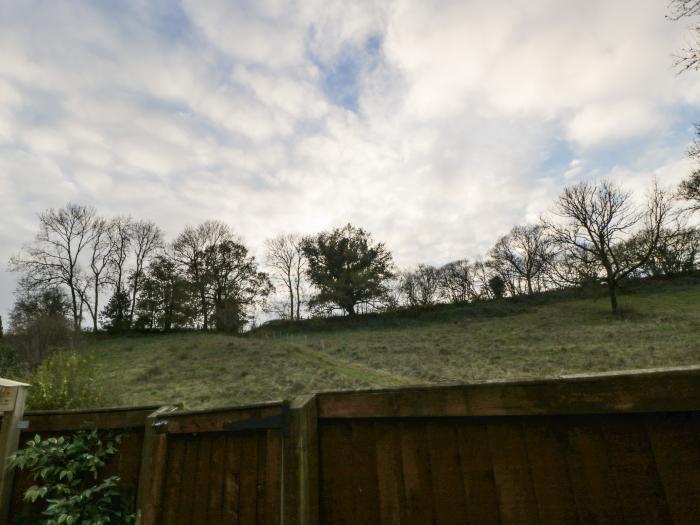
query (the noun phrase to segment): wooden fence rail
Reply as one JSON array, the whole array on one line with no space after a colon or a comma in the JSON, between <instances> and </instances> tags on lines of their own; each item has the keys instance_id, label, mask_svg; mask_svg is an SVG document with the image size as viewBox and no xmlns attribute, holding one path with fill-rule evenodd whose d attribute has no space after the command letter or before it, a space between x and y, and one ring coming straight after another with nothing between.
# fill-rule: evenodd
<instances>
[{"instance_id":1,"label":"wooden fence rail","mask_svg":"<svg viewBox=\"0 0 700 525\"><path fill-rule=\"evenodd\" d=\"M121 429L127 437L109 469L133 489L137 502L139 524L321 524L638 523L696 523L700 521L700 367L681 368L566 377L554 379L370 390L319 392L296 400L194 412L167 406L56 413L26 413L27 428L22 430L21 443L37 433L45 436L88 428ZM19 472L11 486L10 517L33 512L20 498L28 480Z\"/></svg>"}]
</instances>

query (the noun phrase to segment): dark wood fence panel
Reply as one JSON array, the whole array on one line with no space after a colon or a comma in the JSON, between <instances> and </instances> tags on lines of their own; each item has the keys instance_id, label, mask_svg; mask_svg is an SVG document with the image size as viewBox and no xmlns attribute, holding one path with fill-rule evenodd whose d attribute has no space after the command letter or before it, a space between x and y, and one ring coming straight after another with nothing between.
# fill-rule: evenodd
<instances>
[{"instance_id":1,"label":"dark wood fence panel","mask_svg":"<svg viewBox=\"0 0 700 525\"><path fill-rule=\"evenodd\" d=\"M515 417L321 419L319 423L321 523L346 524L385 524L538 523L547 524L586 523L693 523L700 515L700 414L696 412L669 413Z\"/></svg>"},{"instance_id":2,"label":"dark wood fence panel","mask_svg":"<svg viewBox=\"0 0 700 525\"><path fill-rule=\"evenodd\" d=\"M263 420L262 427L272 418L281 417L284 411L281 404L266 404L257 406L204 412L176 413L163 415L159 420L167 437L164 471L160 485L159 505L153 516L144 521L166 525L227 524L280 525L282 518L283 428L244 428L228 430L227 425L234 423L248 424Z\"/></svg>"},{"instance_id":3,"label":"dark wood fence panel","mask_svg":"<svg viewBox=\"0 0 700 525\"><path fill-rule=\"evenodd\" d=\"M279 524L281 508L281 441L278 431L246 431L237 433L182 434L169 436L163 487L161 523L165 525L182 524Z\"/></svg>"}]
</instances>

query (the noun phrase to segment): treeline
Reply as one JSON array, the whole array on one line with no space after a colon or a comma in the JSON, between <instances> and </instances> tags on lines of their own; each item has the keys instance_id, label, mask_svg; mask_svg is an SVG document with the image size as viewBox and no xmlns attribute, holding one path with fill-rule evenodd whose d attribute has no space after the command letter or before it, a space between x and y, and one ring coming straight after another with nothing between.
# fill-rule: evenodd
<instances>
[{"instance_id":1,"label":"treeline","mask_svg":"<svg viewBox=\"0 0 700 525\"><path fill-rule=\"evenodd\" d=\"M343 313L351 316L362 312L448 302L457 303L536 293L549 289L605 283L613 312L619 312L617 294L621 283L627 278L677 274L697 269L700 234L674 206L674 195L654 183L650 186L645 203L637 203L631 194L609 181L595 183L584 182L565 188L549 213L536 224L518 225L498 240L484 258L473 260L461 259L439 267L423 264L412 269L398 270L387 247L365 230L349 225L308 236L284 234L267 240L264 260L258 261L229 226L216 220L185 228L172 242L166 242L162 230L152 222L124 217L102 218L94 208L73 204L40 213L38 236L10 261L10 269L22 273L10 318L9 331L16 334L46 334L55 339L65 318L76 332L88 325L94 331L199 329L238 332L259 313L289 319ZM35 330L39 322L45 329Z\"/></svg>"}]
</instances>

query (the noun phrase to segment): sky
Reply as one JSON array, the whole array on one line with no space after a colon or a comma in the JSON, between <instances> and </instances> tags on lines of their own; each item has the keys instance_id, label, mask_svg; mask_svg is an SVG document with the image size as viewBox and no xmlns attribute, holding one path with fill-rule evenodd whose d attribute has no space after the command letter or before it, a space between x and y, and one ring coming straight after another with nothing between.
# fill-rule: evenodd
<instances>
[{"instance_id":1,"label":"sky","mask_svg":"<svg viewBox=\"0 0 700 525\"><path fill-rule=\"evenodd\" d=\"M392 250L397 264L406 267L422 262L436 264L482 254L513 225L537 220L566 184L609 177L640 193L655 175L663 186L676 185L692 168L684 156L700 114L700 73L677 74L672 56L690 42L689 23L666 20L667 2L656 0L510 0L412 0L380 1L304 0L138 0L62 1L0 0L0 315L7 316L17 276L6 271L7 260L37 233L39 211L73 202L95 206L104 215L127 214L159 223L171 241L184 226L215 218L227 222L260 258L265 238L284 232L310 233L351 222L367 229Z\"/></svg>"}]
</instances>

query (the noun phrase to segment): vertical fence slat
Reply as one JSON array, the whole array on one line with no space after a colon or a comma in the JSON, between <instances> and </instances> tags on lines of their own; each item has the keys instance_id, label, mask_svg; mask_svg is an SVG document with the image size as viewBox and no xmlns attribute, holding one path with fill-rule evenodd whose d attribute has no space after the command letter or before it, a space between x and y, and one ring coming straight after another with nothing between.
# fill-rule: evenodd
<instances>
[{"instance_id":1,"label":"vertical fence slat","mask_svg":"<svg viewBox=\"0 0 700 525\"><path fill-rule=\"evenodd\" d=\"M7 525L9 518L9 509L11 498L13 485L14 471L8 468L8 456L15 452L18 446L21 432L18 426L23 417L27 391L27 385L16 385L18 386L4 387L15 389L14 395L13 411L3 413L0 429L0 525Z\"/></svg>"},{"instance_id":2,"label":"vertical fence slat","mask_svg":"<svg viewBox=\"0 0 700 525\"><path fill-rule=\"evenodd\" d=\"M160 434L156 432L155 424L159 415L168 413L178 409L173 406L166 406L158 409L147 417L145 423L137 499L137 514L140 518L140 525L155 525L158 521L161 505L162 492L167 458L167 438L165 434Z\"/></svg>"},{"instance_id":3,"label":"vertical fence slat","mask_svg":"<svg viewBox=\"0 0 700 525\"><path fill-rule=\"evenodd\" d=\"M311 396L300 398L290 404L290 411L289 432L284 441L283 460L283 489L282 502L284 525L318 525L319 521L320 506L319 495L319 443L318 416L316 396Z\"/></svg>"}]
</instances>

